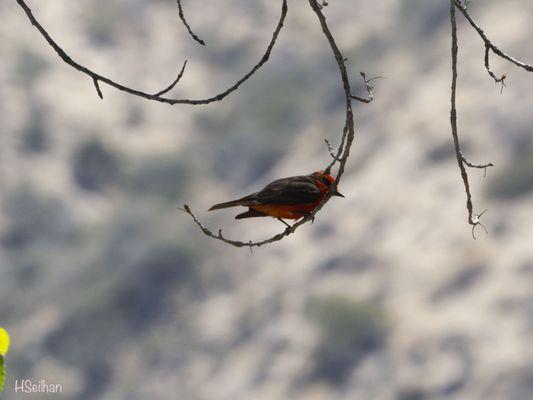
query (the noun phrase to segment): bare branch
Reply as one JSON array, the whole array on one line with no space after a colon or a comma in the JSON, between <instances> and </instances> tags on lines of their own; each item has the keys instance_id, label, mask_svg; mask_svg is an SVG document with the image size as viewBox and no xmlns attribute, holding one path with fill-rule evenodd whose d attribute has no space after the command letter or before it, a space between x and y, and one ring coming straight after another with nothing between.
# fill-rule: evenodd
<instances>
[{"instance_id":1,"label":"bare branch","mask_svg":"<svg viewBox=\"0 0 533 400\"><path fill-rule=\"evenodd\" d=\"M284 23L288 11L287 0L282 0L282 7L280 19L265 53L258 63L245 75L232 86L224 91L214 96L203 99L170 99L158 94L152 94L123 85L95 72L73 60L52 38L35 17L30 9L24 0L16 0L27 16L30 21L64 62L80 72L88 76L98 83L102 82L119 90L149 100L156 101L172 105L178 104L199 105L209 104L213 102L220 101L236 90L245 82L253 76L268 60Z\"/></svg>"},{"instance_id":2,"label":"bare branch","mask_svg":"<svg viewBox=\"0 0 533 400\"><path fill-rule=\"evenodd\" d=\"M471 17L467 10L469 2L465 0L464 4L459 0L450 0L450 14L452 30L452 81L451 112L450 117L457 160L465 188L467 199L468 221L472 226L472 235L475 240L475 229L478 225L482 227L485 232L488 233L486 227L481 223L480 218L487 210L479 214L473 212L472 198L469 185L468 177L465 166L484 170L484 177L486 177L487 168L493 166L493 163L481 164L474 164L468 161L462 154L459 142L457 124L456 99L457 75L457 54L458 50L457 37L457 29L455 11L456 8L460 11L469 23L476 31L485 44L484 65L489 75L496 83L501 85L500 95L506 86L505 81L508 75L502 74L499 78L492 70L490 64L490 52L529 72L533 72L533 66L518 60L510 56L497 47Z\"/></svg>"},{"instance_id":3,"label":"bare branch","mask_svg":"<svg viewBox=\"0 0 533 400\"><path fill-rule=\"evenodd\" d=\"M339 163L339 168L333 184L315 209L304 217L283 231L267 239L257 242L247 242L231 240L224 237L221 230L216 235L203 225L187 205L180 209L191 216L193 220L203 232L207 236L233 246L238 247L257 247L276 242L293 233L302 225L310 221L314 221L315 216L336 191L339 182L344 172L345 168L355 136L354 119L352 108L352 98L348 72L343 55L339 49L331 32L327 24L326 19L321 10L328 3L319 4L317 0L309 0L310 5L317 16L322 28L322 30L331 48L339 70L344 92L346 104L346 118L340 145L336 156L330 143L326 140L329 151L333 158L332 163L327 167L326 171L330 171L333 165L337 162Z\"/></svg>"},{"instance_id":4,"label":"bare branch","mask_svg":"<svg viewBox=\"0 0 533 400\"><path fill-rule=\"evenodd\" d=\"M473 224L472 218L473 210L471 195L469 185L468 176L463 161L458 135L456 101L457 75L458 41L457 43L457 29L455 11L454 0L450 0L451 4L450 11L450 18L452 30L452 46L451 50L452 60L452 75L451 98L451 105L450 118L452 134L455 148L456 156L461 175L465 188L467 199L468 220L470 224Z\"/></svg>"},{"instance_id":5,"label":"bare branch","mask_svg":"<svg viewBox=\"0 0 533 400\"><path fill-rule=\"evenodd\" d=\"M454 142L457 161L465 189L467 199L466 204L468 215L468 222L472 227L472 234L475 240L474 230L476 226L480 225L485 229L479 220L485 211L480 214L474 214L473 209L472 197L470 189L468 176L465 165L474 168L487 168L493 164L479 165L479 166L468 162L463 155L461 149L458 135L456 101L457 79L458 47L456 18L455 7L456 0L450 0L450 16L452 39L451 53L452 63L451 107L450 118L452 135Z\"/></svg>"},{"instance_id":6,"label":"bare branch","mask_svg":"<svg viewBox=\"0 0 533 400\"><path fill-rule=\"evenodd\" d=\"M184 15L183 8L182 10L181 0L177 0L178 9L178 13L179 17L183 23L187 30L190 35L195 41L204 46L207 44L193 32Z\"/></svg>"},{"instance_id":7,"label":"bare branch","mask_svg":"<svg viewBox=\"0 0 533 400\"><path fill-rule=\"evenodd\" d=\"M533 65L528 64L520 61L510 56L501 50L495 45L491 41L486 35L484 31L479 27L469 14L466 7L462 4L460 0L453 0L453 5L455 5L468 21L472 27L476 30L479 35L484 42L486 47L490 48L492 52L500 57L529 72L533 72ZM487 64L487 49L485 59ZM492 73L491 75L493 78L497 79Z\"/></svg>"},{"instance_id":8,"label":"bare branch","mask_svg":"<svg viewBox=\"0 0 533 400\"><path fill-rule=\"evenodd\" d=\"M259 247L263 245L276 242L291 234L295 231L297 227L306 222L305 218L301 220L292 226L287 227L284 232L280 233L269 238L265 240L254 242L250 241L246 242L235 240L228 239L224 237L221 229L218 230L218 234L214 233L203 225L195 215L192 211L188 205L184 205L183 208L177 208L191 216L193 220L198 226L206 236L223 242L238 248L247 247L251 249L254 247Z\"/></svg>"},{"instance_id":9,"label":"bare branch","mask_svg":"<svg viewBox=\"0 0 533 400\"><path fill-rule=\"evenodd\" d=\"M352 108L352 100L351 89L345 59L340 51L332 34L328 26L320 5L317 0L309 0L309 4L317 16L321 25L324 34L329 44L332 51L338 67L342 83L345 96L346 108L346 116L345 125L338 154L339 162L339 169L336 178L336 183L330 188L330 193L336 190L338 184L344 172L346 163L349 156L351 147L355 138L354 119Z\"/></svg>"},{"instance_id":10,"label":"bare branch","mask_svg":"<svg viewBox=\"0 0 533 400\"><path fill-rule=\"evenodd\" d=\"M247 247L251 248L278 241L294 232L300 226L309 221L314 221L315 214L322 208L336 190L339 181L344 172L345 167L354 138L354 121L352 109L352 97L345 60L337 46L333 37L326 23L326 19L320 10L328 4L324 1L321 6L316 0L309 0L310 5L318 18L325 36L331 48L339 69L346 100L346 121L339 147L332 163L327 168L328 172L336 162L340 162L336 178L336 182L330 187L330 191L324 195L318 206L310 213L292 225L286 228L285 231L265 240L257 242L250 241L246 242L231 240L224 237L220 229L217 235L205 227L186 204L181 210L190 215L205 235L237 247ZM63 61L75 69L92 78L98 94L101 98L103 96L98 83L102 82L124 92L150 100L157 101L168 104L190 104L194 105L205 104L221 100L237 89L260 69L268 60L285 21L288 9L287 0L282 0L281 16L265 53L258 63L243 77L227 90L215 96L209 98L196 100L186 99L170 99L162 96L174 88L183 76L187 61L185 61L177 77L171 84L161 91L154 94L148 93L122 85L106 77L95 72L73 60L52 38L35 17L24 0L16 0L26 14L30 21ZM180 1L178 0L178 5L180 9L180 16L191 34L196 39L184 17ZM362 73L367 90L371 91L370 81ZM330 154L334 155L331 147Z\"/></svg>"}]
</instances>

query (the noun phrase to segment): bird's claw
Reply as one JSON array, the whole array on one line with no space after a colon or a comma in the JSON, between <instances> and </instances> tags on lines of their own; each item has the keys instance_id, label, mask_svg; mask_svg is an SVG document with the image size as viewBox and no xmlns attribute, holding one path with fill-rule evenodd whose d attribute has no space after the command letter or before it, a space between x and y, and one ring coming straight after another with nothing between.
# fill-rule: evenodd
<instances>
[{"instance_id":1,"label":"bird's claw","mask_svg":"<svg viewBox=\"0 0 533 400\"><path fill-rule=\"evenodd\" d=\"M311 223L312 224L313 224L315 219L315 215L313 215L310 213L306 213L304 216L304 218L306 218L310 219Z\"/></svg>"},{"instance_id":2,"label":"bird's claw","mask_svg":"<svg viewBox=\"0 0 533 400\"><path fill-rule=\"evenodd\" d=\"M276 218L285 225L287 226L287 229L291 229L292 228L291 225L290 225L281 218Z\"/></svg>"}]
</instances>

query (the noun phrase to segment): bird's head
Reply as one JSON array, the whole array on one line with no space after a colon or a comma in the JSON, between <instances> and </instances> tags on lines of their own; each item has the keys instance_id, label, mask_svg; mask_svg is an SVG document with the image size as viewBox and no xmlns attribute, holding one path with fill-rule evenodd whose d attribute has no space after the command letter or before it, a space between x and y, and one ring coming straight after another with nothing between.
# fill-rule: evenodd
<instances>
[{"instance_id":1,"label":"bird's head","mask_svg":"<svg viewBox=\"0 0 533 400\"><path fill-rule=\"evenodd\" d=\"M331 185L335 183L335 178L329 174L324 171L320 170L313 173L312 175L315 179L317 185L321 191L322 192L324 193L330 190ZM346 197L340 193L336 190L332 193L333 196Z\"/></svg>"}]
</instances>

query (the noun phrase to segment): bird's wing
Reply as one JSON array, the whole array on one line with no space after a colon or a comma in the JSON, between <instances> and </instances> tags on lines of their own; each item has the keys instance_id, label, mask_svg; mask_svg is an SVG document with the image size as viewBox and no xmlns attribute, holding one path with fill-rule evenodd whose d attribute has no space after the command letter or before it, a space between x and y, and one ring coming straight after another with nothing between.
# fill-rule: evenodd
<instances>
[{"instance_id":1,"label":"bird's wing","mask_svg":"<svg viewBox=\"0 0 533 400\"><path fill-rule=\"evenodd\" d=\"M320 200L321 194L312 177L306 176L297 176L293 177L284 178L274 181L258 192L253 195L255 200L260 204L282 204L286 205L301 204L309 204Z\"/></svg>"}]
</instances>

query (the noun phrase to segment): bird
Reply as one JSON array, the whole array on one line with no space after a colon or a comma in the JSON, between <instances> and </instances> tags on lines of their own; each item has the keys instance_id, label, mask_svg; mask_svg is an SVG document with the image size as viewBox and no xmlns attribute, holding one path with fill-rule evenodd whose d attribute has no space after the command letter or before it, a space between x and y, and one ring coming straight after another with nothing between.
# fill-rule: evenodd
<instances>
[{"instance_id":1,"label":"bird","mask_svg":"<svg viewBox=\"0 0 533 400\"><path fill-rule=\"evenodd\" d=\"M319 204L325 195L330 191L331 185L335 183L335 179L327 172L320 170L308 175L295 176L279 179L272 182L267 185L262 189L256 192L238 199L213 205L208 211L218 210L232 207L241 206L248 207L248 211L236 215L235 219L240 219L269 216L277 219L281 222L290 227L283 219L290 219L297 220L310 214ZM346 197L336 190L332 192L332 196Z\"/></svg>"}]
</instances>

